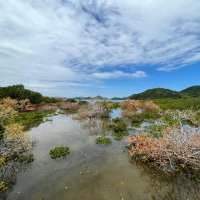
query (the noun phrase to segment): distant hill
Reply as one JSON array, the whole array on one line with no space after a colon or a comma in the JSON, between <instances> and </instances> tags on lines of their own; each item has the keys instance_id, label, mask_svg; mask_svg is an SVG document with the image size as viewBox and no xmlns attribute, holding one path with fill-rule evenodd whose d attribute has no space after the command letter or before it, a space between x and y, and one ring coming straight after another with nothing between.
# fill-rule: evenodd
<instances>
[{"instance_id":1,"label":"distant hill","mask_svg":"<svg viewBox=\"0 0 200 200\"><path fill-rule=\"evenodd\" d=\"M139 100L142 99L155 99L172 98L181 98L181 94L179 92L163 88L153 88L155 89L151 89L144 91L144 92L132 95L128 98L133 99Z\"/></svg>"},{"instance_id":2,"label":"distant hill","mask_svg":"<svg viewBox=\"0 0 200 200\"><path fill-rule=\"evenodd\" d=\"M38 92L36 92L26 89L25 89L23 85L12 85L14 86L0 87L0 99L3 98L9 97L14 99L21 100L25 99L29 99L31 103L35 104L43 102L54 102L57 100L54 98L41 96L43 95Z\"/></svg>"},{"instance_id":3,"label":"distant hill","mask_svg":"<svg viewBox=\"0 0 200 200\"><path fill-rule=\"evenodd\" d=\"M183 95L193 97L200 97L200 86L191 86L193 87L189 87L179 92Z\"/></svg>"}]
</instances>

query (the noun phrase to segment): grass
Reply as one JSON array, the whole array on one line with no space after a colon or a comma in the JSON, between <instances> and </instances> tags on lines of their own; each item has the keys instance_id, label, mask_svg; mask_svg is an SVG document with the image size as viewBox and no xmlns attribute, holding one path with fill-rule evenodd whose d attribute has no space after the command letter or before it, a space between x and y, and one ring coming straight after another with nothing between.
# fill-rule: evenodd
<instances>
[{"instance_id":1,"label":"grass","mask_svg":"<svg viewBox=\"0 0 200 200\"><path fill-rule=\"evenodd\" d=\"M44 118L48 116L48 115L52 113L52 111L38 111L36 112L26 112L20 113L16 116L14 118L12 121L13 122L7 122L10 123L18 123L23 126L24 126L25 130L27 130L33 127L37 126L43 122L44 122Z\"/></svg>"},{"instance_id":2,"label":"grass","mask_svg":"<svg viewBox=\"0 0 200 200\"><path fill-rule=\"evenodd\" d=\"M161 108L161 109L166 110L170 109L175 110L175 109L180 110L192 109L193 110L199 110L200 108L200 98L191 98L187 97L189 98L170 99L158 99L153 101Z\"/></svg>"},{"instance_id":3,"label":"grass","mask_svg":"<svg viewBox=\"0 0 200 200\"><path fill-rule=\"evenodd\" d=\"M145 121L146 120L155 120L161 117L159 113L157 112L149 112L145 111L147 112L141 112L143 113L136 114L131 117L131 123L132 125L137 127L141 125L141 123Z\"/></svg>"},{"instance_id":4,"label":"grass","mask_svg":"<svg viewBox=\"0 0 200 200\"><path fill-rule=\"evenodd\" d=\"M110 144L112 143L111 139L105 136L100 136L96 138L96 144L101 144L105 145Z\"/></svg>"},{"instance_id":5,"label":"grass","mask_svg":"<svg viewBox=\"0 0 200 200\"><path fill-rule=\"evenodd\" d=\"M110 127L113 133L112 134L114 137L114 139L119 140L121 140L123 137L128 135L128 131L127 126L125 122L122 118L115 118L117 119L113 119L111 124Z\"/></svg>"},{"instance_id":6,"label":"grass","mask_svg":"<svg viewBox=\"0 0 200 200\"><path fill-rule=\"evenodd\" d=\"M149 130L148 135L152 137L157 138L163 137L163 132L166 127L165 125L157 125L153 124L155 125L151 125L148 130L148 132Z\"/></svg>"},{"instance_id":7,"label":"grass","mask_svg":"<svg viewBox=\"0 0 200 200\"><path fill-rule=\"evenodd\" d=\"M59 146L60 147L56 147L50 150L49 154L52 159L60 158L63 157L63 158L67 156L69 153L70 155L70 151L69 147Z\"/></svg>"}]
</instances>

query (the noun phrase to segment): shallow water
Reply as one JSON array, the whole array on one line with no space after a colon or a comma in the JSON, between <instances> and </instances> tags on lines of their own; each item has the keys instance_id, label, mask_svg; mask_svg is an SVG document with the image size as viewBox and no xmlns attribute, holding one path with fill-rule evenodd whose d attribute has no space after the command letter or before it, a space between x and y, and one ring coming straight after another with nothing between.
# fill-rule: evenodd
<instances>
[{"instance_id":1,"label":"shallow water","mask_svg":"<svg viewBox=\"0 0 200 200\"><path fill-rule=\"evenodd\" d=\"M51 117L51 121L46 122L28 132L31 138L34 143L33 152L35 158L34 162L27 166L27 168L18 173L16 184L8 196L8 200L100 200L177 200L193 200L200 199L198 185L182 177L170 178L163 177L153 171L147 170L142 167L130 162L125 147L127 141L113 141L112 145L104 146L95 144L96 135L104 132L103 128L105 122L101 121L83 121L73 120L71 116L60 115ZM64 145L69 146L71 150L71 154L65 159L52 160L49 156L49 150L57 145Z\"/></svg>"},{"instance_id":2,"label":"shallow water","mask_svg":"<svg viewBox=\"0 0 200 200\"><path fill-rule=\"evenodd\" d=\"M111 118L118 118L119 116L119 119L122 115L122 111L121 108L117 108L119 109L113 109L111 113Z\"/></svg>"}]
</instances>

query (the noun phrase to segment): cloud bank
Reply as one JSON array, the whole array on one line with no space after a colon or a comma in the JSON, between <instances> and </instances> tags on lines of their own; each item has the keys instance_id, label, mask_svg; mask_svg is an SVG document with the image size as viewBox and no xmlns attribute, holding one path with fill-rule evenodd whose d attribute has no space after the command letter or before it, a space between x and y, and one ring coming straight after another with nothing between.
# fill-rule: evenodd
<instances>
[{"instance_id":1,"label":"cloud bank","mask_svg":"<svg viewBox=\"0 0 200 200\"><path fill-rule=\"evenodd\" d=\"M0 84L24 83L24 84L34 88L36 85L42 88L51 86L58 87L89 87L91 82L96 82L97 85L108 79L127 78L143 78L147 75L145 71L138 69L140 65L145 66L153 66L158 70L169 71L183 67L195 62L200 61L200 0L194 0L126 0L28 0L8 0L4 1L0 1ZM129 70L124 71L122 66L129 66Z\"/></svg>"}]
</instances>

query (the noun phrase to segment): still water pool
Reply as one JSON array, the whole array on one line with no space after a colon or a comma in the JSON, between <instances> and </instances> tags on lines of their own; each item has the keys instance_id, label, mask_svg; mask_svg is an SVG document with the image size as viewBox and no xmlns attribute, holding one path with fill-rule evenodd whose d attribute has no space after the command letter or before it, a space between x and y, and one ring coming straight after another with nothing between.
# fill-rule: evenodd
<instances>
[{"instance_id":1,"label":"still water pool","mask_svg":"<svg viewBox=\"0 0 200 200\"><path fill-rule=\"evenodd\" d=\"M125 148L126 142L126 138L122 141L113 141L111 145L103 146L95 144L96 135L101 133L103 128L103 122L99 121L81 121L75 120L72 116L60 115L50 117L50 120L31 130L27 133L34 144L32 150L35 158L34 162L27 166L26 169L20 170L17 176L17 181L13 189L9 194L7 199L12 200L200 200L199 188L198 184L196 184L183 177L166 178L150 170L146 169L140 165L130 162L127 152ZM71 150L71 154L65 159L52 160L49 156L49 150L55 146L61 145L69 146Z\"/></svg>"}]
</instances>

